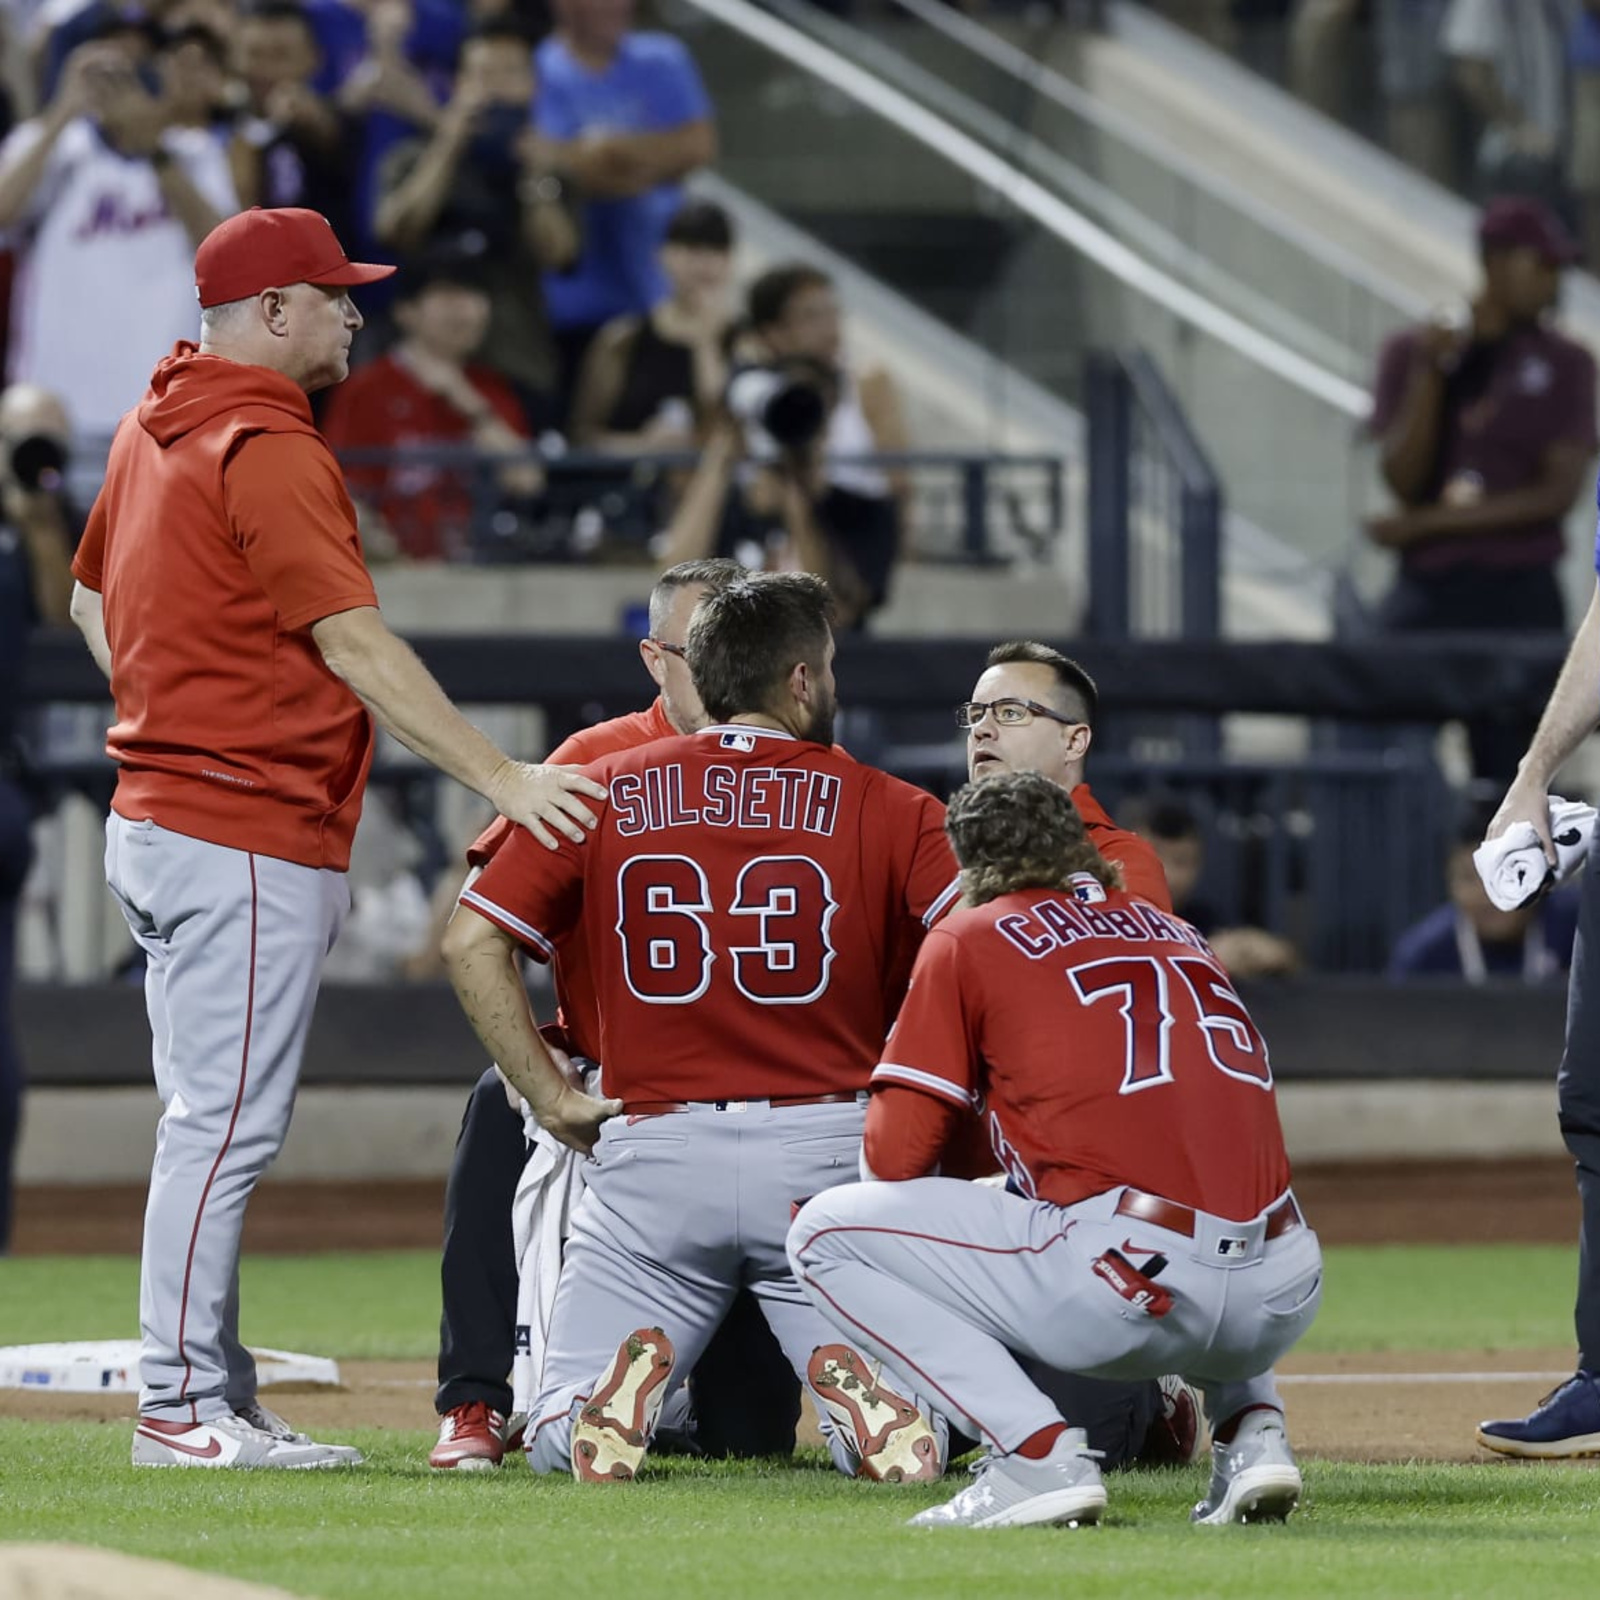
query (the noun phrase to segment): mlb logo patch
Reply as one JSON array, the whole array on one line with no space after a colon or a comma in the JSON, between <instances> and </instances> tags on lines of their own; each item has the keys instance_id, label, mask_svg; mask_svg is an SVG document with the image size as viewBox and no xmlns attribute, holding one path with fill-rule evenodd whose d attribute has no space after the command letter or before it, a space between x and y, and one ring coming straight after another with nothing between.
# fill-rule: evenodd
<instances>
[{"instance_id":1,"label":"mlb logo patch","mask_svg":"<svg viewBox=\"0 0 1600 1600\"><path fill-rule=\"evenodd\" d=\"M720 737L720 747L747 753L752 752L755 747L755 737L751 734L731 731L723 733Z\"/></svg>"},{"instance_id":2,"label":"mlb logo patch","mask_svg":"<svg viewBox=\"0 0 1600 1600\"><path fill-rule=\"evenodd\" d=\"M1241 1259L1247 1254L1249 1247L1249 1239L1244 1237L1232 1236L1219 1239L1216 1244L1216 1254L1221 1259Z\"/></svg>"}]
</instances>

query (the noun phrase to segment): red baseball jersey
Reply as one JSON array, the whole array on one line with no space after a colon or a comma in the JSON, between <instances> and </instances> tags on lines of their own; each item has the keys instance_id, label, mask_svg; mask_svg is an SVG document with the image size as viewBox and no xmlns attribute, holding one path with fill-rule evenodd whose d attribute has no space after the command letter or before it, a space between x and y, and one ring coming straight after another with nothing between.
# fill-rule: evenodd
<instances>
[{"instance_id":1,"label":"red baseball jersey","mask_svg":"<svg viewBox=\"0 0 1600 1600\"><path fill-rule=\"evenodd\" d=\"M597 1060L600 1055L600 1017L584 941L570 935L559 942L552 964L556 983L560 1021L575 1053ZM608 755L642 747L661 739L680 736L669 720L659 695L646 710L614 718L573 733L547 759L551 764L580 765L595 762ZM477 868L486 864L516 831L516 824L498 816L468 848L468 862Z\"/></svg>"},{"instance_id":2,"label":"red baseball jersey","mask_svg":"<svg viewBox=\"0 0 1600 1600\"><path fill-rule=\"evenodd\" d=\"M999 1162L1025 1194L1065 1205L1125 1184L1234 1220L1252 1219L1284 1194L1290 1180L1266 1046L1204 939L1190 926L1123 891L1108 891L1086 876L1069 892L1027 889L951 915L924 942L903 1007L874 1075L874 1084L910 1088L983 1113Z\"/></svg>"},{"instance_id":3,"label":"red baseball jersey","mask_svg":"<svg viewBox=\"0 0 1600 1600\"><path fill-rule=\"evenodd\" d=\"M932 796L824 746L759 727L729 724L610 757L587 770L610 791L588 840L549 852L519 828L461 899L545 960L572 934L582 941L599 1000L604 1092L628 1102L759 1098L864 1090L898 1001L888 979L904 928L931 926L960 894L954 858L943 831L943 807Z\"/></svg>"}]
</instances>

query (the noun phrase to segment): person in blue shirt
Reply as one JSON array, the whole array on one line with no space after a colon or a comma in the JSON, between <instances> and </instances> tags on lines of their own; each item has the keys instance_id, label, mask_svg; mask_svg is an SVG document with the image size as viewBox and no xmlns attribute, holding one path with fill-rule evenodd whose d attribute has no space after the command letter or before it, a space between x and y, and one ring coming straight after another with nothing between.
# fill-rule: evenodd
<instances>
[{"instance_id":1,"label":"person in blue shirt","mask_svg":"<svg viewBox=\"0 0 1600 1600\"><path fill-rule=\"evenodd\" d=\"M693 59L680 41L664 33L632 31L634 0L556 0L556 30L537 50L540 92L535 126L547 145L545 165L580 194L581 251L570 268L545 274L546 304L561 360L564 394L569 397L587 345L604 323L623 315L644 316L670 293L658 256L668 224L682 202L681 180L716 157L716 141L711 104Z\"/></svg>"},{"instance_id":2,"label":"person in blue shirt","mask_svg":"<svg viewBox=\"0 0 1600 1600\"><path fill-rule=\"evenodd\" d=\"M22 889L32 858L31 836L32 806L21 782L22 764L16 738L28 634L36 623L67 624L72 582L70 570L70 515L59 487L68 429L65 413L55 398L32 385L18 384L0 394L0 1256L8 1250L11 1222L13 1153L19 1129L23 1073L11 1012L18 914Z\"/></svg>"},{"instance_id":3,"label":"person in blue shirt","mask_svg":"<svg viewBox=\"0 0 1600 1600\"><path fill-rule=\"evenodd\" d=\"M1419 977L1458 977L1476 985L1496 977L1531 983L1559 980L1570 967L1579 900L1575 890L1559 890L1533 905L1514 911L1500 911L1488 899L1472 859L1473 850L1484 835L1485 818L1476 815L1462 830L1451 851L1445 873L1450 898L1400 935L1392 952L1387 975L1397 980Z\"/></svg>"}]
</instances>

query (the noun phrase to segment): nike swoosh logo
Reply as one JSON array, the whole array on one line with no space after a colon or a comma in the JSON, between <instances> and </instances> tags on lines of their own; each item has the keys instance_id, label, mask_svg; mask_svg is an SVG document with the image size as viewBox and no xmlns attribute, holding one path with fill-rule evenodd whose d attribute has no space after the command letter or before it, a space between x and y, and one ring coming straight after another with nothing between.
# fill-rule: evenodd
<instances>
[{"instance_id":1,"label":"nike swoosh logo","mask_svg":"<svg viewBox=\"0 0 1600 1600\"><path fill-rule=\"evenodd\" d=\"M1129 1257L1139 1254L1150 1256L1157 1255L1159 1251L1145 1247L1139 1247L1134 1245L1129 1241L1125 1239L1120 1249L1122 1254Z\"/></svg>"},{"instance_id":2,"label":"nike swoosh logo","mask_svg":"<svg viewBox=\"0 0 1600 1600\"><path fill-rule=\"evenodd\" d=\"M139 1432L146 1438L172 1449L199 1459L214 1459L220 1455L222 1448L219 1440L213 1437L205 1448L182 1444L175 1439L158 1433L153 1433L141 1428Z\"/></svg>"}]
</instances>

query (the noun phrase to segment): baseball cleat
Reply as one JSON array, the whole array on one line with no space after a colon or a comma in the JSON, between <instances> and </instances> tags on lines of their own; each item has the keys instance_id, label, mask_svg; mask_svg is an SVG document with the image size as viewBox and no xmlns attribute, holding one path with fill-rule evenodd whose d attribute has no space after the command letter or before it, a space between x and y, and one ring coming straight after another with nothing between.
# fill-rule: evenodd
<instances>
[{"instance_id":1,"label":"baseball cleat","mask_svg":"<svg viewBox=\"0 0 1600 1600\"><path fill-rule=\"evenodd\" d=\"M869 1372L863 1359L848 1346L837 1344L819 1347L808 1362L807 1377L810 1386L856 1457L858 1474L881 1482L934 1482L943 1474L937 1434L915 1406Z\"/></svg>"},{"instance_id":2,"label":"baseball cleat","mask_svg":"<svg viewBox=\"0 0 1600 1600\"><path fill-rule=\"evenodd\" d=\"M1200 1458L1206 1440L1203 1405L1198 1391L1180 1376L1168 1375L1157 1380L1159 1391L1159 1408L1134 1459L1133 1465L1145 1468L1190 1465Z\"/></svg>"},{"instance_id":3,"label":"baseball cleat","mask_svg":"<svg viewBox=\"0 0 1600 1600\"><path fill-rule=\"evenodd\" d=\"M493 1471L499 1467L508 1448L505 1417L483 1402L470 1402L455 1407L443 1414L440 1420L439 1437L428 1458L430 1467L436 1470L475 1471Z\"/></svg>"},{"instance_id":4,"label":"baseball cleat","mask_svg":"<svg viewBox=\"0 0 1600 1600\"><path fill-rule=\"evenodd\" d=\"M991 1527L1054 1524L1081 1526L1097 1523L1106 1506L1106 1494L1094 1453L1088 1450L1085 1430L1071 1428L1062 1435L1048 1456L1036 1461L1016 1455L991 1455L974 1467L974 1481L944 1505L931 1507L908 1520L908 1527Z\"/></svg>"},{"instance_id":5,"label":"baseball cleat","mask_svg":"<svg viewBox=\"0 0 1600 1600\"><path fill-rule=\"evenodd\" d=\"M1303 1483L1289 1446L1282 1413L1269 1410L1249 1413L1229 1443L1212 1443L1212 1473L1206 1497L1191 1512L1191 1523L1210 1526L1285 1521L1298 1505Z\"/></svg>"},{"instance_id":6,"label":"baseball cleat","mask_svg":"<svg viewBox=\"0 0 1600 1600\"><path fill-rule=\"evenodd\" d=\"M648 1450L674 1368L675 1352L669 1337L659 1327L636 1330L624 1340L608 1373L581 1408L572 1425L571 1461L574 1478L584 1482L632 1481Z\"/></svg>"},{"instance_id":7,"label":"baseball cleat","mask_svg":"<svg viewBox=\"0 0 1600 1600\"><path fill-rule=\"evenodd\" d=\"M282 1439L256 1428L239 1416L230 1415L196 1423L171 1422L140 1416L132 1442L132 1464L137 1467L314 1470L350 1466L361 1459L358 1452L353 1462L348 1447L329 1447L303 1437Z\"/></svg>"},{"instance_id":8,"label":"baseball cleat","mask_svg":"<svg viewBox=\"0 0 1600 1600\"><path fill-rule=\"evenodd\" d=\"M1561 1459L1600 1455L1600 1377L1582 1370L1543 1398L1538 1407L1525 1418L1481 1422L1476 1432L1477 1443L1500 1454L1527 1459Z\"/></svg>"}]
</instances>

